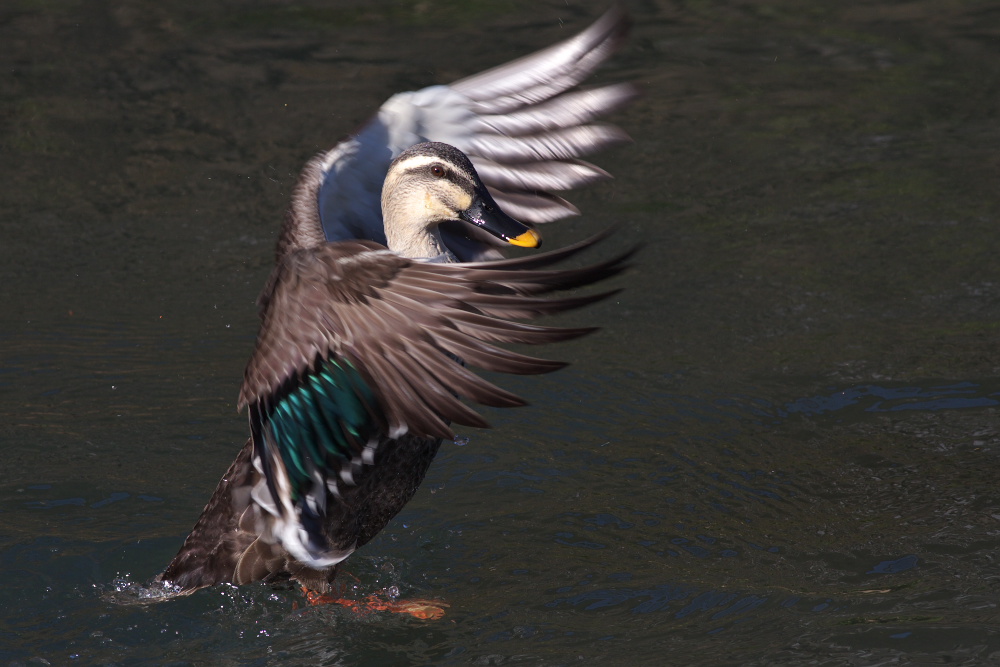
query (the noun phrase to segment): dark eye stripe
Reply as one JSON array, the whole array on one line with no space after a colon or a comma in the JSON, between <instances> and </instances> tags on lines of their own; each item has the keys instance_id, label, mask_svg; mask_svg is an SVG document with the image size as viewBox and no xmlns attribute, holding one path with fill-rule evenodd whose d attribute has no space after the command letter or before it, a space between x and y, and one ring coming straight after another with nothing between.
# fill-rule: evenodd
<instances>
[{"instance_id":1,"label":"dark eye stripe","mask_svg":"<svg viewBox=\"0 0 1000 667\"><path fill-rule=\"evenodd\" d=\"M465 189L473 188L473 184L465 174L457 171L437 162L426 167L427 171L435 178L441 178L449 181ZM437 173L437 170L441 170L441 173Z\"/></svg>"}]
</instances>

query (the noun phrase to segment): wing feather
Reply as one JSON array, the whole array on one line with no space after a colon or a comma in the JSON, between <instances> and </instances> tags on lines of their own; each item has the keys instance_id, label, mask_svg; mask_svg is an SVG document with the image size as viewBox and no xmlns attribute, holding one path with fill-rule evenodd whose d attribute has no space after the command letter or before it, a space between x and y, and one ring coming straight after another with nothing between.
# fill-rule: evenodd
<instances>
[{"instance_id":1,"label":"wing feather","mask_svg":"<svg viewBox=\"0 0 1000 667\"><path fill-rule=\"evenodd\" d=\"M579 34L543 50L458 81L393 95L359 131L309 162L301 173L279 243L279 255L316 244L317 238L336 241L360 238L385 243L379 200L382 184L392 159L411 146L424 141L438 141L450 144L467 153L496 200L508 213L528 223L549 222L580 213L573 204L551 193L586 186L609 177L606 171L578 159L629 139L620 128L595 122L629 103L638 94L633 84L617 83L586 90L572 90L621 47L631 24L622 7L614 7ZM444 242L463 261L496 258L499 243L492 237L464 224L443 229Z\"/></svg>"},{"instance_id":2,"label":"wing feather","mask_svg":"<svg viewBox=\"0 0 1000 667\"><path fill-rule=\"evenodd\" d=\"M274 270L264 304L256 348L248 364L240 394L240 406L249 405L254 451L264 482L255 489L258 514L270 517L259 535L265 543L279 542L299 561L315 568L330 567L350 552L329 545L322 529L328 491L354 482L356 471L374 460L374 450L388 437L453 438L452 423L481 427L489 425L464 399L491 406L524 406L524 400L475 375L458 360L486 370L518 374L546 373L566 366L563 362L540 359L496 346L505 343L540 344L580 337L594 328L547 327L515 321L574 308L605 297L611 293L545 298L546 293L589 285L623 271L630 252L581 268L558 268L553 265L597 242L603 235L564 250L494 263L438 264L402 258L371 242L351 241L326 244L289 253Z\"/></svg>"}]
</instances>

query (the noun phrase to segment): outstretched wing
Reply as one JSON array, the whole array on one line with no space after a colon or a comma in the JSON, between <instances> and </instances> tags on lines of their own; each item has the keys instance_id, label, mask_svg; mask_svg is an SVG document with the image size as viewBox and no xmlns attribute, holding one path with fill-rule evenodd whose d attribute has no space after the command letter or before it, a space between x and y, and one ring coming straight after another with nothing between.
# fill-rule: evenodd
<instances>
[{"instance_id":1,"label":"outstretched wing","mask_svg":"<svg viewBox=\"0 0 1000 667\"><path fill-rule=\"evenodd\" d=\"M359 132L313 160L305 167L300 181L309 184L310 200L318 201L320 221L327 240L370 239L384 244L379 198L383 181L391 160L408 147L427 140L452 144L467 154L500 206L513 216L527 223L543 223L578 213L576 207L551 192L573 189L610 177L607 172L578 158L628 139L626 133L614 126L594 121L633 100L637 92L631 84L610 85L591 90L572 90L620 47L630 26L624 10L616 6L578 35L536 53L453 83L399 94L389 99ZM498 256L493 238L464 224L445 228L445 242L464 261Z\"/></svg>"},{"instance_id":2,"label":"outstretched wing","mask_svg":"<svg viewBox=\"0 0 1000 667\"><path fill-rule=\"evenodd\" d=\"M515 321L578 307L608 295L603 294L547 299L550 292L591 284L622 271L627 254L581 269L552 269L551 265L597 241L592 239L568 250L498 262L459 264L436 264L402 258L371 241L340 242L290 253L276 268L264 309L256 348L248 365L240 396L240 407L248 406L254 447L254 460L268 484L255 488L253 500L273 519L272 535L261 529L262 538L279 541L297 559L315 568L331 566L351 553L328 550L322 528L327 493L338 495L342 484L352 484L361 467L372 463L380 439L410 436L452 438L451 422L484 428L486 421L459 398L490 406L522 406L525 401L476 375L458 360L491 371L524 374L545 373L565 365L497 348L494 343L547 343L581 336L593 329L544 327Z\"/></svg>"}]
</instances>

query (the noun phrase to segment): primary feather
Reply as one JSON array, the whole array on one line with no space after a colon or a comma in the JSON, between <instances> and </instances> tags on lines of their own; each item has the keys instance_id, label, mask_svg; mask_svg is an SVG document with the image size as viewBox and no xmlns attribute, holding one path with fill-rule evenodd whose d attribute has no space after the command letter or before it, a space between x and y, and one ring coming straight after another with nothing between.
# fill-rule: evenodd
<instances>
[{"instance_id":1,"label":"primary feather","mask_svg":"<svg viewBox=\"0 0 1000 667\"><path fill-rule=\"evenodd\" d=\"M631 25L622 7L615 6L582 32L546 49L447 85L439 85L393 95L358 132L308 162L300 180L314 182L318 206L315 218L307 222L327 240L366 239L386 243L378 198L391 161L412 145L430 141L450 144L467 154L496 201L511 215L529 224L545 223L579 213L571 203L552 193L577 188L611 177L607 172L579 158L628 140L621 128L597 120L629 103L638 93L633 85L625 83L607 85L591 90L573 90L621 47ZM461 226L443 230L446 246L462 261L500 257L493 238Z\"/></svg>"}]
</instances>

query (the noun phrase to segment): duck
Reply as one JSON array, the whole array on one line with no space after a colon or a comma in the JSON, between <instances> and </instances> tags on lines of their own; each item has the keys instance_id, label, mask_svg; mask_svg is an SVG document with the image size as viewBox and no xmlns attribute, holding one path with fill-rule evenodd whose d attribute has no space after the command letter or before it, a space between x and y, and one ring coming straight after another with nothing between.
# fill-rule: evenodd
<instances>
[{"instance_id":1,"label":"duck","mask_svg":"<svg viewBox=\"0 0 1000 667\"><path fill-rule=\"evenodd\" d=\"M294 580L310 600L345 602L330 595L339 564L381 531L414 495L443 441L456 437L452 426L489 427L482 415L460 399L495 407L525 406L525 400L470 371L468 365L499 373L534 374L552 372L566 365L496 347L496 343L544 344L576 338L595 331L592 327L545 327L521 321L585 306L617 291L553 297L551 293L592 285L622 272L632 251L580 268L567 269L556 266L596 244L605 234L553 251L507 259L460 263L443 242L441 225L457 220L514 247L537 247L541 239L535 230L505 213L490 194L468 157L451 145L427 141L405 150L390 164L381 197L388 247L371 240L328 241L301 221L316 215L316 199L299 192L287 216L281 254L259 299L260 330L240 388L239 408L248 414L250 436L223 477L183 545L156 581L182 596L213 585ZM444 614L439 605L416 602L374 606L430 619Z\"/></svg>"},{"instance_id":2,"label":"duck","mask_svg":"<svg viewBox=\"0 0 1000 667\"><path fill-rule=\"evenodd\" d=\"M586 286L622 272L630 252L582 269L560 269L556 265L601 241L601 235L556 251L503 260L503 247L540 247L537 225L580 213L571 203L549 191L573 189L611 176L579 157L628 140L623 130L594 120L629 103L637 94L632 84L614 84L587 91L572 90L621 46L630 24L622 8L614 7L578 35L536 53L447 85L393 95L359 131L307 162L299 177L276 244L275 266L258 300L260 331L243 379L238 406L248 414L250 435L174 558L156 578L171 598L215 585L294 580L310 600L329 599L339 564L380 532L414 495L444 439L454 438L452 424L487 428L484 418L458 399L496 407L520 407L525 401L472 373L466 365L505 373L532 374L554 371L566 365L495 348L494 342L547 343L583 336L593 328L547 328L515 321L581 307L615 292L549 299L550 292ZM441 610L429 606L383 607L435 618Z\"/></svg>"},{"instance_id":3,"label":"duck","mask_svg":"<svg viewBox=\"0 0 1000 667\"><path fill-rule=\"evenodd\" d=\"M387 244L381 213L380 193L390 163L407 148L426 141L451 144L467 155L495 200L511 216L531 226L579 215L579 209L557 193L583 187L611 178L610 173L580 158L631 140L625 130L599 119L630 104L640 93L631 82L612 83L589 89L576 88L622 47L632 24L623 7L615 5L579 34L534 53L445 85L436 85L392 95L359 130L307 162L299 177L318 200L314 218L309 221L329 241L365 239ZM499 258L506 244L485 231L452 220L439 226L443 242L460 262Z\"/></svg>"}]
</instances>

